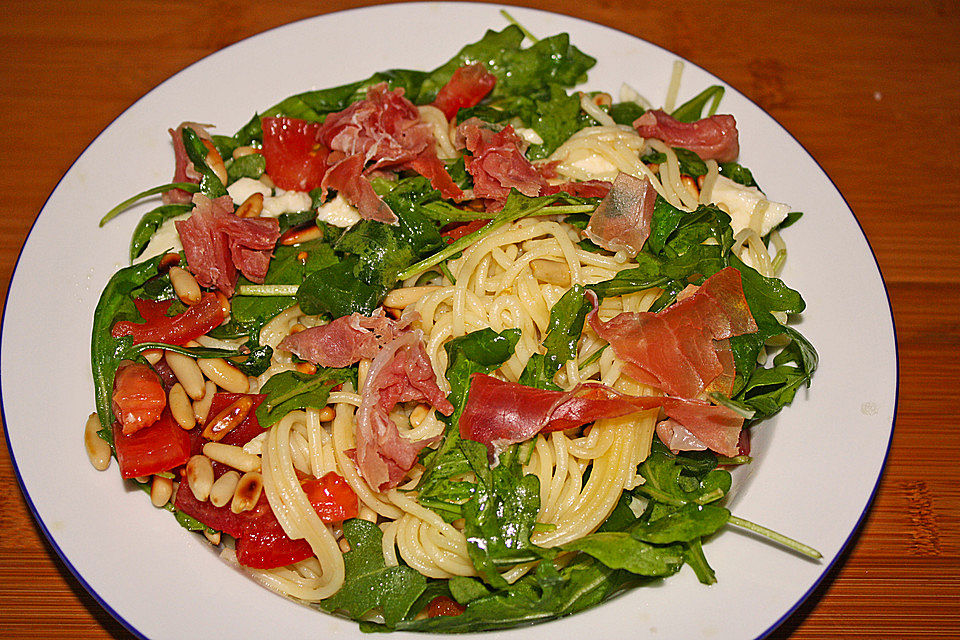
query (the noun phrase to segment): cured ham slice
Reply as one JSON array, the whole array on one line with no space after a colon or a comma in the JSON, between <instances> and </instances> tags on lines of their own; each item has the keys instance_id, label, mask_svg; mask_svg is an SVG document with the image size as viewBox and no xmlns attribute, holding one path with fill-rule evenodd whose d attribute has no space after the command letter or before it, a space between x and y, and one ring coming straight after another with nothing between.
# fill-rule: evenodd
<instances>
[{"instance_id":1,"label":"cured ham slice","mask_svg":"<svg viewBox=\"0 0 960 640\"><path fill-rule=\"evenodd\" d=\"M427 402L445 415L450 415L454 409L438 386L435 374L423 344L421 330L407 331L384 346L372 362L361 390L361 402L356 419L356 460L362 476L375 490L383 491L397 486L409 469L416 463L417 454L429 441L416 442L403 438L390 416L390 411L400 402L414 401Z\"/></svg>"},{"instance_id":2,"label":"cured ham slice","mask_svg":"<svg viewBox=\"0 0 960 640\"><path fill-rule=\"evenodd\" d=\"M388 222L382 208L390 209L381 202L375 205L370 199L371 195L379 201L369 184L365 175L384 169L411 169L427 177L445 198L460 199L464 195L450 177L434 149L435 140L430 126L420 120L420 115L415 105L404 97L402 89L389 90L385 82L368 88L366 99L356 102L343 111L329 115L320 129L319 142L332 151L329 161L332 166L324 180L324 186L338 189L360 212L361 216ZM397 220L390 211L391 223ZM339 174L329 178L331 171Z\"/></svg>"},{"instance_id":3,"label":"cured ham slice","mask_svg":"<svg viewBox=\"0 0 960 640\"><path fill-rule=\"evenodd\" d=\"M610 343L618 357L626 363L624 370L638 381L658 388L672 396L693 399L708 389L729 393L733 380L733 360L727 338L757 331L757 327L744 297L740 274L735 268L728 267L708 278L696 293L658 313L622 313L608 322L599 321L596 305L588 316L588 323L598 335Z\"/></svg>"},{"instance_id":4,"label":"cured ham slice","mask_svg":"<svg viewBox=\"0 0 960 640\"><path fill-rule=\"evenodd\" d=\"M168 131L172 138L175 156L175 170L172 182L190 183L199 184L201 176L195 169L186 152L182 136L183 129L187 127L192 128L202 139L211 140L211 136L202 125L191 122L183 122L175 129L169 129ZM181 189L172 189L163 193L162 200L164 204L185 204L191 202L192 194Z\"/></svg>"},{"instance_id":5,"label":"cured ham slice","mask_svg":"<svg viewBox=\"0 0 960 640\"><path fill-rule=\"evenodd\" d=\"M233 214L233 203L229 195L212 200L201 194L195 194L193 200L196 206L190 218L175 223L182 243L187 262L199 284L205 287L215 287L228 296L232 296L236 285L238 270L253 282L263 282L267 271L274 246L279 237L279 222L274 218L240 218Z\"/></svg>"},{"instance_id":6,"label":"cured ham slice","mask_svg":"<svg viewBox=\"0 0 960 640\"><path fill-rule=\"evenodd\" d=\"M554 194L564 192L574 197L597 198L604 198L610 191L612 186L610 182L599 180L590 180L579 182L568 182L552 185L547 185L542 188L540 192L541 196Z\"/></svg>"},{"instance_id":7,"label":"cured ham slice","mask_svg":"<svg viewBox=\"0 0 960 640\"><path fill-rule=\"evenodd\" d=\"M352 365L363 358L372 359L376 357L382 347L394 340L405 328L408 322L404 317L399 322L384 316L382 308L376 315L369 317L356 313L338 318L327 324L309 328L288 336L279 344L280 348L290 351L299 357L324 367L344 367Z\"/></svg>"},{"instance_id":8,"label":"cured ham slice","mask_svg":"<svg viewBox=\"0 0 960 640\"><path fill-rule=\"evenodd\" d=\"M657 193L648 179L639 179L629 174L619 173L615 179L612 187L591 216L584 234L596 244L610 251L626 251L634 255L640 251L650 234L652 216Z\"/></svg>"},{"instance_id":9,"label":"cured ham slice","mask_svg":"<svg viewBox=\"0 0 960 640\"><path fill-rule=\"evenodd\" d=\"M578 427L603 418L615 418L653 409L662 409L671 420L698 442L724 455L736 455L738 440L743 418L731 410L702 401L660 396L629 396L599 383L584 383L569 391L542 390L475 373L471 378L471 387L466 406L459 420L460 437L483 443L494 453L511 444L525 441L537 434Z\"/></svg>"},{"instance_id":10,"label":"cured ham slice","mask_svg":"<svg viewBox=\"0 0 960 640\"><path fill-rule=\"evenodd\" d=\"M465 167L473 178L475 197L494 200L503 203L513 187L526 196L538 196L547 183L534 166L524 155L525 144L510 125L496 131L495 127L476 118L471 118L458 126L456 137L460 146L471 153L465 157Z\"/></svg>"},{"instance_id":11,"label":"cured ham slice","mask_svg":"<svg viewBox=\"0 0 960 640\"><path fill-rule=\"evenodd\" d=\"M645 113L633 122L633 126L641 137L659 139L671 146L684 148L696 153L704 160L713 159L723 163L735 160L739 153L739 142L736 121L732 115L715 115L690 123L680 122L661 110L653 110Z\"/></svg>"}]
</instances>

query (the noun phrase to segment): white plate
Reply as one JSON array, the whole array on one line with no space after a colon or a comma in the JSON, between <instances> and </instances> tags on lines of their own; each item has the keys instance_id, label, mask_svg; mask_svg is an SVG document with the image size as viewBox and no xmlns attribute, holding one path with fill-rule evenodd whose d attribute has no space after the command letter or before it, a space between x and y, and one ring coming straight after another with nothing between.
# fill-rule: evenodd
<instances>
[{"instance_id":1,"label":"white plate","mask_svg":"<svg viewBox=\"0 0 960 640\"><path fill-rule=\"evenodd\" d=\"M149 638L361 637L355 623L325 615L275 596L220 561L203 539L180 528L167 512L154 509L143 493L124 489L114 464L105 474L92 470L82 446L82 425L94 406L88 357L91 320L100 291L114 271L125 265L129 239L140 212L128 212L101 230L96 224L105 211L138 190L169 181L174 161L167 129L184 120L217 123L219 132L232 133L255 113L296 92L345 83L387 68L434 68L489 29L507 26L496 5L425 3L382 6L327 15L274 29L223 50L182 71L136 102L97 138L70 169L46 203L21 254L8 295L2 335L2 399L9 446L20 480L39 523L68 566L106 608L136 633ZM791 252L784 280L802 292L808 304L800 328L818 349L822 360L811 389L756 434L753 476L732 507L736 514L805 541L825 553L823 562L813 563L729 528L707 545L706 552L720 582L702 587L687 568L657 587L632 591L602 606L561 621L500 634L501 638L559 635L563 637L751 638L764 635L790 613L828 571L861 520L878 482L891 434L896 395L896 352L889 304L874 258L853 213L819 166L783 128L737 91L728 89L721 110L736 115L741 136L742 158L770 197L806 212L801 222L784 233ZM624 80L657 103L664 97L675 55L620 32L564 16L512 7L508 11L538 35L568 31L574 44L599 60L586 86L616 92ZM682 78L681 101L719 80L689 63Z\"/></svg>"}]
</instances>

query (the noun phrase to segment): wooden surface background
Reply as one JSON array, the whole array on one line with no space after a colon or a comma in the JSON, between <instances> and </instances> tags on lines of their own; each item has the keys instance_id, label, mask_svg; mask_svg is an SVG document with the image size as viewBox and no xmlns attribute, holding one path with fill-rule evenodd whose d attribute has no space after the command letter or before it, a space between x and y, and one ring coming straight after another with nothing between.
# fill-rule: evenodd
<instances>
[{"instance_id":1,"label":"wooden surface background","mask_svg":"<svg viewBox=\"0 0 960 640\"><path fill-rule=\"evenodd\" d=\"M954 0L834 0L830 2L649 2L638 0L534 0L520 4L574 15L640 36L703 66L746 94L785 126L807 148L836 183L860 221L882 268L895 316L900 360L899 408L889 461L870 515L840 563L806 603L773 634L773 638L960 638L960 305L956 289L960 281L960 143L960 4ZM62 175L93 138L138 97L183 67L233 42L299 18L375 3L352 0L266 2L239 0L71 0L0 1L0 213L0 279L5 289L31 223ZM48 545L29 515L6 450L0 454L0 638L126 638L130 635L85 592Z\"/></svg>"}]
</instances>

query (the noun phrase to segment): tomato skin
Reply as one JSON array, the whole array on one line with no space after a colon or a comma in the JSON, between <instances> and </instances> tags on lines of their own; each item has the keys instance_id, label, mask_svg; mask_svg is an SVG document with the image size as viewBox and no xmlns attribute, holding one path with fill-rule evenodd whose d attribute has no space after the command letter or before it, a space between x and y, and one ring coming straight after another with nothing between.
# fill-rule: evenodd
<instances>
[{"instance_id":1,"label":"tomato skin","mask_svg":"<svg viewBox=\"0 0 960 640\"><path fill-rule=\"evenodd\" d=\"M288 190L309 191L320 186L327 169L327 158L329 151L320 141L321 124L288 117L262 117L263 141L262 150L266 164L266 172L278 187Z\"/></svg>"},{"instance_id":2,"label":"tomato skin","mask_svg":"<svg viewBox=\"0 0 960 640\"><path fill-rule=\"evenodd\" d=\"M496 83L496 77L487 71L483 63L477 63L460 67L453 73L450 79L439 91L432 105L441 110L448 120L452 120L459 109L472 107L479 103L494 87Z\"/></svg>"},{"instance_id":3,"label":"tomato skin","mask_svg":"<svg viewBox=\"0 0 960 640\"><path fill-rule=\"evenodd\" d=\"M454 616L461 615L466 610L465 606L446 596L436 596L425 609L426 617L431 618L442 616Z\"/></svg>"},{"instance_id":4,"label":"tomato skin","mask_svg":"<svg viewBox=\"0 0 960 640\"><path fill-rule=\"evenodd\" d=\"M190 436L175 421L167 407L155 423L132 434L124 434L119 423L114 423L113 432L116 454L122 477L127 479L155 474L173 469L186 463L190 456Z\"/></svg>"},{"instance_id":5,"label":"tomato skin","mask_svg":"<svg viewBox=\"0 0 960 640\"><path fill-rule=\"evenodd\" d=\"M219 295L208 292L203 294L200 302L190 307L182 313L172 317L151 315L144 323L136 323L128 321L117 322L111 330L111 335L116 338L128 335L132 336L134 344L149 342L160 342L168 344L182 345L205 334L223 323L225 316L222 302Z\"/></svg>"},{"instance_id":6,"label":"tomato skin","mask_svg":"<svg viewBox=\"0 0 960 640\"><path fill-rule=\"evenodd\" d=\"M160 377L147 365L127 360L123 360L115 373L112 398L114 414L122 426L122 433L129 435L148 427L157 421L166 406L166 394Z\"/></svg>"},{"instance_id":7,"label":"tomato skin","mask_svg":"<svg viewBox=\"0 0 960 640\"><path fill-rule=\"evenodd\" d=\"M293 540L286 535L271 509L263 513L248 519L244 522L241 534L236 540L235 548L237 560L242 565L259 569L268 569L285 566L305 559L314 555L309 543L303 539Z\"/></svg>"},{"instance_id":8,"label":"tomato skin","mask_svg":"<svg viewBox=\"0 0 960 640\"><path fill-rule=\"evenodd\" d=\"M344 478L334 472L330 472L320 478L312 478L302 481L301 484L311 504L318 514L321 520L327 523L338 523L357 516L359 511L359 502L356 495Z\"/></svg>"},{"instance_id":9,"label":"tomato skin","mask_svg":"<svg viewBox=\"0 0 960 640\"><path fill-rule=\"evenodd\" d=\"M490 219L478 219L451 227L441 232L441 236L449 244L480 229L490 222Z\"/></svg>"}]
</instances>

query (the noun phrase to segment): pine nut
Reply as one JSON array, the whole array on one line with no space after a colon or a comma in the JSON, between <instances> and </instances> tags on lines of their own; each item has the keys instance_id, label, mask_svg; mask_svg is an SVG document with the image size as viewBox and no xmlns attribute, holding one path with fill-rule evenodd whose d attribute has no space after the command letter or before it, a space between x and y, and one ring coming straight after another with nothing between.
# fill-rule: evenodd
<instances>
[{"instance_id":1,"label":"pine nut","mask_svg":"<svg viewBox=\"0 0 960 640\"><path fill-rule=\"evenodd\" d=\"M299 263L303 265L307 263L309 257L309 253L305 251L301 251L297 254L296 258Z\"/></svg>"},{"instance_id":2,"label":"pine nut","mask_svg":"<svg viewBox=\"0 0 960 640\"><path fill-rule=\"evenodd\" d=\"M258 180L263 184L270 189L274 189L276 186L275 184L268 174L265 173L260 176Z\"/></svg>"},{"instance_id":3,"label":"pine nut","mask_svg":"<svg viewBox=\"0 0 960 640\"><path fill-rule=\"evenodd\" d=\"M232 156L235 160L241 157L256 154L262 154L261 150L251 146L239 146L232 152Z\"/></svg>"},{"instance_id":4,"label":"pine nut","mask_svg":"<svg viewBox=\"0 0 960 640\"><path fill-rule=\"evenodd\" d=\"M426 418L429 413L430 407L423 404L418 404L413 410L410 415L410 423L412 427L419 427Z\"/></svg>"},{"instance_id":5,"label":"pine nut","mask_svg":"<svg viewBox=\"0 0 960 640\"><path fill-rule=\"evenodd\" d=\"M231 305L229 300L223 293L218 291L216 294L221 305L223 311L224 321L225 322L229 319L231 312Z\"/></svg>"},{"instance_id":6,"label":"pine nut","mask_svg":"<svg viewBox=\"0 0 960 640\"><path fill-rule=\"evenodd\" d=\"M249 390L249 381L246 375L221 358L214 358L210 359L199 359L197 362L199 368L207 378L225 390L231 393L247 393Z\"/></svg>"},{"instance_id":7,"label":"pine nut","mask_svg":"<svg viewBox=\"0 0 960 640\"><path fill-rule=\"evenodd\" d=\"M172 415L175 421L185 430L190 430L196 426L196 417L190 400L181 383L176 383L169 391L168 403Z\"/></svg>"},{"instance_id":8,"label":"pine nut","mask_svg":"<svg viewBox=\"0 0 960 640\"><path fill-rule=\"evenodd\" d=\"M535 278L542 282L559 286L570 286L570 274L569 267L564 263L543 259L534 259L530 263L531 270Z\"/></svg>"},{"instance_id":9,"label":"pine nut","mask_svg":"<svg viewBox=\"0 0 960 640\"><path fill-rule=\"evenodd\" d=\"M196 400L202 398L204 394L204 378L196 360L188 356L171 351L166 351L165 356L167 363L186 392L192 399Z\"/></svg>"},{"instance_id":10,"label":"pine nut","mask_svg":"<svg viewBox=\"0 0 960 640\"><path fill-rule=\"evenodd\" d=\"M179 265L180 261L180 255L177 253L167 253L162 257L157 269L161 273L165 273L173 266Z\"/></svg>"},{"instance_id":11,"label":"pine nut","mask_svg":"<svg viewBox=\"0 0 960 640\"><path fill-rule=\"evenodd\" d=\"M681 175L681 181L684 186L690 193L694 198L699 199L700 190L695 179L688 175Z\"/></svg>"},{"instance_id":12,"label":"pine nut","mask_svg":"<svg viewBox=\"0 0 960 640\"><path fill-rule=\"evenodd\" d=\"M338 541L338 545L340 549L344 554L350 551L350 546L348 541L344 538L340 538Z\"/></svg>"},{"instance_id":13,"label":"pine nut","mask_svg":"<svg viewBox=\"0 0 960 640\"><path fill-rule=\"evenodd\" d=\"M327 405L320 411L319 416L319 420L322 422L328 422L333 420L335 416L335 410L331 405Z\"/></svg>"},{"instance_id":14,"label":"pine nut","mask_svg":"<svg viewBox=\"0 0 960 640\"><path fill-rule=\"evenodd\" d=\"M294 246L312 240L323 238L322 232L315 224L307 227L290 229L283 233L278 240L280 244L286 246Z\"/></svg>"},{"instance_id":15,"label":"pine nut","mask_svg":"<svg viewBox=\"0 0 960 640\"><path fill-rule=\"evenodd\" d=\"M171 498L173 490L173 483L171 479L158 475L154 475L152 480L151 491L151 501L154 506L160 508L167 504Z\"/></svg>"},{"instance_id":16,"label":"pine nut","mask_svg":"<svg viewBox=\"0 0 960 640\"><path fill-rule=\"evenodd\" d=\"M208 166L220 180L225 187L228 181L228 177L224 162L221 156L212 142L206 139L200 138L204 145L208 149L208 153L205 159Z\"/></svg>"},{"instance_id":17,"label":"pine nut","mask_svg":"<svg viewBox=\"0 0 960 640\"><path fill-rule=\"evenodd\" d=\"M187 305L194 305L201 301L201 291L198 283L195 277L189 272L178 266L173 266L169 271L170 280L176 294L181 301Z\"/></svg>"},{"instance_id":18,"label":"pine nut","mask_svg":"<svg viewBox=\"0 0 960 640\"><path fill-rule=\"evenodd\" d=\"M100 471L107 469L110 463L111 455L111 449L108 443L101 438L98 433L102 427L97 413L92 413L88 418L86 422L84 434L84 442L86 451L89 459L94 468Z\"/></svg>"},{"instance_id":19,"label":"pine nut","mask_svg":"<svg viewBox=\"0 0 960 640\"><path fill-rule=\"evenodd\" d=\"M262 212L264 199L264 195L258 191L247 197L234 214L242 218L252 218L259 217Z\"/></svg>"},{"instance_id":20,"label":"pine nut","mask_svg":"<svg viewBox=\"0 0 960 640\"><path fill-rule=\"evenodd\" d=\"M237 514L252 509L257 503L260 497L263 486L263 481L260 473L253 471L244 474L239 480L231 502L231 511Z\"/></svg>"},{"instance_id":21,"label":"pine nut","mask_svg":"<svg viewBox=\"0 0 960 640\"><path fill-rule=\"evenodd\" d=\"M214 474L210 458L199 454L191 457L188 461L185 470L185 475L187 483L196 499L202 502L207 500L214 481Z\"/></svg>"},{"instance_id":22,"label":"pine nut","mask_svg":"<svg viewBox=\"0 0 960 640\"><path fill-rule=\"evenodd\" d=\"M156 365L163 357L163 349L149 349L142 352L142 355L147 361L150 365Z\"/></svg>"},{"instance_id":23,"label":"pine nut","mask_svg":"<svg viewBox=\"0 0 960 640\"><path fill-rule=\"evenodd\" d=\"M212 460L216 461L241 471L246 472L254 471L260 468L260 458L244 451L241 447L219 443L207 442L203 447L203 453Z\"/></svg>"},{"instance_id":24,"label":"pine nut","mask_svg":"<svg viewBox=\"0 0 960 640\"><path fill-rule=\"evenodd\" d=\"M205 424L210 409L213 398L216 392L216 385L209 380L204 383L204 393L203 397L193 402L193 411L197 422L201 424Z\"/></svg>"},{"instance_id":25,"label":"pine nut","mask_svg":"<svg viewBox=\"0 0 960 640\"><path fill-rule=\"evenodd\" d=\"M317 369L316 365L308 362L300 362L295 365L295 368L298 372L310 375L316 374Z\"/></svg>"},{"instance_id":26,"label":"pine nut","mask_svg":"<svg viewBox=\"0 0 960 640\"><path fill-rule=\"evenodd\" d=\"M608 106L612 105L612 97L609 93L601 92L593 96L592 99L593 103L598 106Z\"/></svg>"},{"instance_id":27,"label":"pine nut","mask_svg":"<svg viewBox=\"0 0 960 640\"><path fill-rule=\"evenodd\" d=\"M404 287L392 290L385 297L383 301L383 306L399 309L404 309L411 304L415 303L424 296L440 288L438 285L422 285L424 286Z\"/></svg>"},{"instance_id":28,"label":"pine nut","mask_svg":"<svg viewBox=\"0 0 960 640\"><path fill-rule=\"evenodd\" d=\"M221 532L217 531L211 532L204 528L203 533L205 537L209 542L215 546L219 546L221 541Z\"/></svg>"},{"instance_id":29,"label":"pine nut","mask_svg":"<svg viewBox=\"0 0 960 640\"><path fill-rule=\"evenodd\" d=\"M248 395L244 395L229 405L208 421L202 433L203 438L216 442L221 440L224 436L242 423L248 417L253 405L253 399Z\"/></svg>"},{"instance_id":30,"label":"pine nut","mask_svg":"<svg viewBox=\"0 0 960 640\"><path fill-rule=\"evenodd\" d=\"M211 489L209 497L211 503L216 507L223 507L232 500L239 480L240 480L240 475L237 471L231 470L220 476L214 483Z\"/></svg>"},{"instance_id":31,"label":"pine nut","mask_svg":"<svg viewBox=\"0 0 960 640\"><path fill-rule=\"evenodd\" d=\"M289 333L292 335L304 331L307 327L301 323L294 323L290 328Z\"/></svg>"},{"instance_id":32,"label":"pine nut","mask_svg":"<svg viewBox=\"0 0 960 640\"><path fill-rule=\"evenodd\" d=\"M140 484L146 484L149 480L150 482L150 476L140 476L133 478L134 481Z\"/></svg>"}]
</instances>

